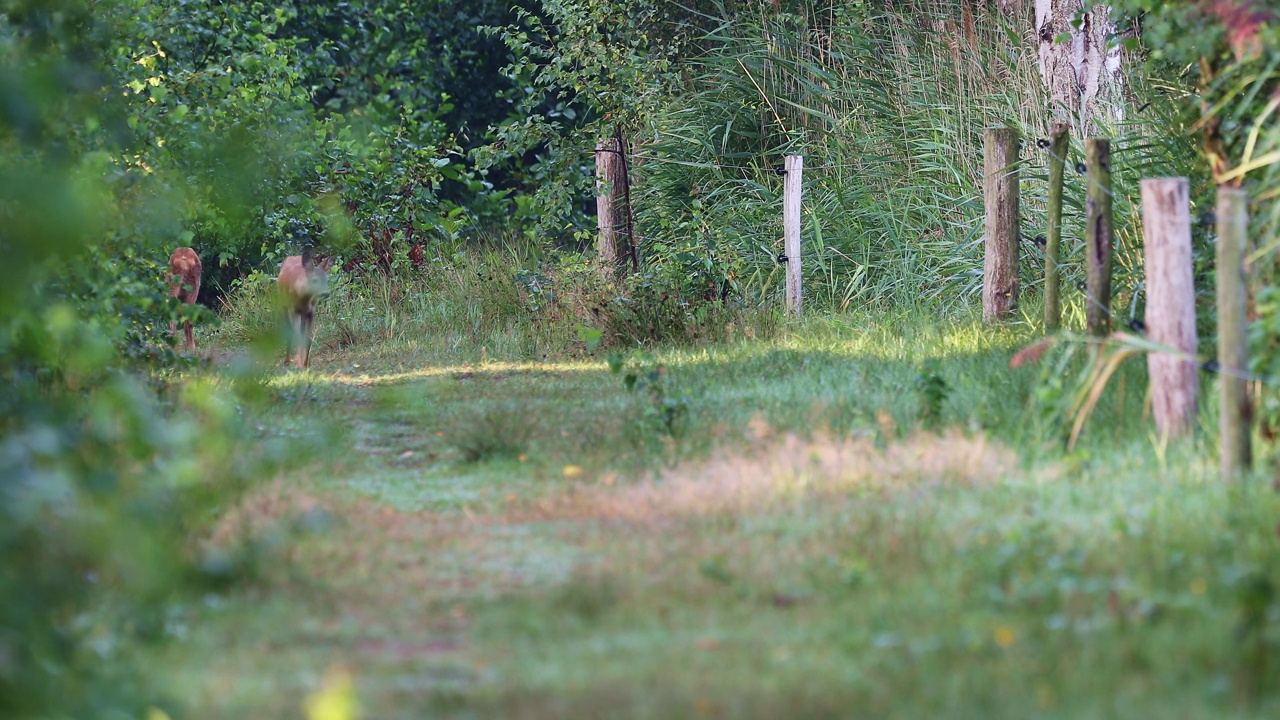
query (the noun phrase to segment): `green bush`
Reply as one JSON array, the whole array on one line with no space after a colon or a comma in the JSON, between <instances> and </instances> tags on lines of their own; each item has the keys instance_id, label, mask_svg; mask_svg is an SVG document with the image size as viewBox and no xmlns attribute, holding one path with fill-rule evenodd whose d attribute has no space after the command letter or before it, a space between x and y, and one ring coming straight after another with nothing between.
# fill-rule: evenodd
<instances>
[{"instance_id":1,"label":"green bush","mask_svg":"<svg viewBox=\"0 0 1280 720\"><path fill-rule=\"evenodd\" d=\"M243 401L220 380L160 373L172 362L167 325L179 312L168 296L161 265L174 238L175 200L153 176L129 161L130 125L117 111L118 90L105 90L105 70L120 39L116 23L131 3L13 2L0 5L0 241L6 253L0 276L0 717L143 717L150 706L168 707L171 701L132 662L139 643L164 640L167 616L177 601L230 579L234 567L205 561L199 542L216 516L260 469L256 457L240 448Z\"/></svg>"}]
</instances>

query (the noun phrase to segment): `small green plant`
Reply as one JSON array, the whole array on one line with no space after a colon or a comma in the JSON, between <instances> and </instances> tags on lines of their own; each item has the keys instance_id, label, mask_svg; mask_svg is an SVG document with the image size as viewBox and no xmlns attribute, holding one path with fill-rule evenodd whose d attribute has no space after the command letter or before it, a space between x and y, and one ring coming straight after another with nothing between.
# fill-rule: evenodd
<instances>
[{"instance_id":1,"label":"small green plant","mask_svg":"<svg viewBox=\"0 0 1280 720\"><path fill-rule=\"evenodd\" d=\"M1251 698L1255 699L1265 692L1267 685L1267 671L1269 660L1276 652L1275 631L1277 627L1277 612L1280 608L1280 597L1274 580L1266 570L1255 569L1240 578L1235 587L1235 601L1238 615L1236 636L1241 652L1241 660L1238 671L1240 689Z\"/></svg>"},{"instance_id":2,"label":"small green plant","mask_svg":"<svg viewBox=\"0 0 1280 720\"><path fill-rule=\"evenodd\" d=\"M556 612L566 612L580 620L597 621L619 602L620 591L617 581L608 575L577 571L559 590L554 597Z\"/></svg>"},{"instance_id":3,"label":"small green plant","mask_svg":"<svg viewBox=\"0 0 1280 720\"><path fill-rule=\"evenodd\" d=\"M599 329L581 325L577 325L577 333L579 340L583 342L586 350L588 354L594 353L601 343L603 338L603 332Z\"/></svg>"},{"instance_id":4,"label":"small green plant","mask_svg":"<svg viewBox=\"0 0 1280 720\"><path fill-rule=\"evenodd\" d=\"M688 418L691 396L687 390L675 390L671 386L668 368L659 362L650 354L637 351L611 354L608 359L611 372L622 375L624 385L628 391L643 393L648 401L644 407L643 418L670 437L675 437L681 432L684 421Z\"/></svg>"},{"instance_id":5,"label":"small green plant","mask_svg":"<svg viewBox=\"0 0 1280 720\"><path fill-rule=\"evenodd\" d=\"M620 288L611 290L603 315L606 333L613 341L622 344L683 343L719 339L724 329L736 320L741 322L741 308L722 297L721 289L730 285L700 280L695 266L673 263L663 267L653 267L628 277L620 283Z\"/></svg>"},{"instance_id":6,"label":"small green plant","mask_svg":"<svg viewBox=\"0 0 1280 720\"><path fill-rule=\"evenodd\" d=\"M917 377L917 390L920 400L920 422L926 429L935 430L940 426L942 419L943 407L950 393L950 387L946 381L941 375L941 369L939 361L935 359L929 359L923 363Z\"/></svg>"},{"instance_id":7,"label":"small green plant","mask_svg":"<svg viewBox=\"0 0 1280 720\"><path fill-rule=\"evenodd\" d=\"M1249 324L1249 346L1250 372L1265 379L1260 386L1256 408L1258 424L1265 439L1271 440L1279 434L1276 429L1280 427L1280 395L1272 389L1275 379L1280 377L1280 289L1273 287L1265 287L1259 290L1255 305L1257 318Z\"/></svg>"},{"instance_id":8,"label":"small green plant","mask_svg":"<svg viewBox=\"0 0 1280 720\"><path fill-rule=\"evenodd\" d=\"M515 458L526 451L537 421L526 408L500 406L488 408L477 413L463 425L455 441L455 445L464 461L472 463L499 458Z\"/></svg>"},{"instance_id":9,"label":"small green plant","mask_svg":"<svg viewBox=\"0 0 1280 720\"><path fill-rule=\"evenodd\" d=\"M260 271L256 271L234 282L221 298L222 308L216 333L217 339L224 344L241 346L256 343L265 338L278 339L284 313L278 302L278 292L275 286L275 277Z\"/></svg>"}]
</instances>

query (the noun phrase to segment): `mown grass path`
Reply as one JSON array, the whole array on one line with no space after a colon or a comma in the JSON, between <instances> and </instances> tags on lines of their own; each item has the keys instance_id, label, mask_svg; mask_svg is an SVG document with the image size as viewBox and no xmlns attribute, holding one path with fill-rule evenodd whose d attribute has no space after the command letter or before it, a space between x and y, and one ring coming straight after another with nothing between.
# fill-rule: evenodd
<instances>
[{"instance_id":1,"label":"mown grass path","mask_svg":"<svg viewBox=\"0 0 1280 720\"><path fill-rule=\"evenodd\" d=\"M1275 717L1280 668L1278 579L1280 502L1262 486L1223 487L1199 442L1157 454L1142 423L1140 377L1097 412L1082 449L1066 455L1028 403L1037 370L1006 368L1019 333L913 320L808 325L782 340L659 354L641 373L662 367L663 396L628 389L601 361L455 363L408 348L377 348L358 354L320 356L315 372L280 377L281 398L261 432L308 448L309 461L253 492L224 520L220 541L249 537L260 552L257 579L174 619L178 641L155 661L205 718L301 718L306 698L347 673L366 718L1003 717ZM660 409L678 406L670 425Z\"/></svg>"}]
</instances>

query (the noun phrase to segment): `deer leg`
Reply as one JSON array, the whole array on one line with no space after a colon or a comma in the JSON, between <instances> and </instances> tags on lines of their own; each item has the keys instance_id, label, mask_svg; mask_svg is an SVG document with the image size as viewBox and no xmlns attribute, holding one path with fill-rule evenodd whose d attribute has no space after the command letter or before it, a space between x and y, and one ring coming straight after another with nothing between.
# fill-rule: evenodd
<instances>
[{"instance_id":1,"label":"deer leg","mask_svg":"<svg viewBox=\"0 0 1280 720\"><path fill-rule=\"evenodd\" d=\"M171 335L175 338L175 343L177 337L178 331L176 323L174 321L170 321L169 326ZM180 299L180 286L175 284L171 289L170 294L171 297ZM176 277L170 274L169 279L172 284L175 281Z\"/></svg>"},{"instance_id":2,"label":"deer leg","mask_svg":"<svg viewBox=\"0 0 1280 720\"><path fill-rule=\"evenodd\" d=\"M294 320L294 365L297 367L306 367L307 360L306 331L305 311L295 311Z\"/></svg>"},{"instance_id":3,"label":"deer leg","mask_svg":"<svg viewBox=\"0 0 1280 720\"><path fill-rule=\"evenodd\" d=\"M291 307L286 310L286 342L285 365L294 364L296 359L295 354L297 331L296 313Z\"/></svg>"},{"instance_id":4,"label":"deer leg","mask_svg":"<svg viewBox=\"0 0 1280 720\"><path fill-rule=\"evenodd\" d=\"M314 313L314 308L309 305L301 315L303 328L302 341L304 343L302 353L302 366L309 368L310 352L312 340Z\"/></svg>"}]
</instances>

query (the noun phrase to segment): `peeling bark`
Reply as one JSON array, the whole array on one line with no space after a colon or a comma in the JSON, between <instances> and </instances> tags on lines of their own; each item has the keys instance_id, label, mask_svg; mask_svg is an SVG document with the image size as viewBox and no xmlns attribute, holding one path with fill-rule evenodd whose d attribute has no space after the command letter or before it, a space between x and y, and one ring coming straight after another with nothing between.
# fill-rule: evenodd
<instances>
[{"instance_id":1,"label":"peeling bark","mask_svg":"<svg viewBox=\"0 0 1280 720\"><path fill-rule=\"evenodd\" d=\"M1041 76L1050 92L1059 119L1068 122L1085 136L1093 132L1093 119L1102 114L1113 122L1123 120L1123 107L1118 101L1123 79L1121 71L1121 48L1116 45L1108 46L1108 39L1116 32L1108 6L1097 5L1081 15L1079 29L1073 22L1082 9L1081 0L1035 0L1035 25L1038 38ZM1056 42L1056 38L1065 32L1070 38L1068 42Z\"/></svg>"}]
</instances>

